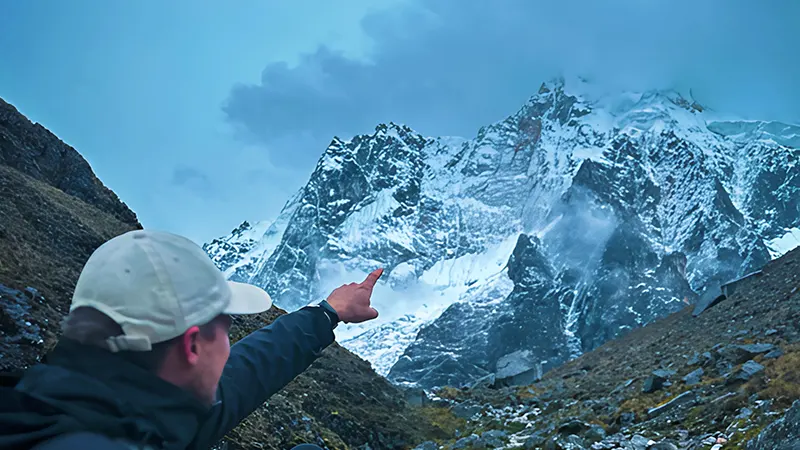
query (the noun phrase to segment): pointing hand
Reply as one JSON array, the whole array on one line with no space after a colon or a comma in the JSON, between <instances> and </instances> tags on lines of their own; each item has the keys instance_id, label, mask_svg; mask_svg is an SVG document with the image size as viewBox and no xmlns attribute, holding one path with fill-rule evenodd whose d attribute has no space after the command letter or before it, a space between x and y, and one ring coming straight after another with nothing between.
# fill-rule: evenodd
<instances>
[{"instance_id":1,"label":"pointing hand","mask_svg":"<svg viewBox=\"0 0 800 450\"><path fill-rule=\"evenodd\" d=\"M383 272L383 269L377 269L368 275L366 279L360 283L350 283L342 286L334 290L326 300L336 311L341 321L347 323L359 323L374 319L378 316L378 311L371 307L370 299L375 285Z\"/></svg>"}]
</instances>

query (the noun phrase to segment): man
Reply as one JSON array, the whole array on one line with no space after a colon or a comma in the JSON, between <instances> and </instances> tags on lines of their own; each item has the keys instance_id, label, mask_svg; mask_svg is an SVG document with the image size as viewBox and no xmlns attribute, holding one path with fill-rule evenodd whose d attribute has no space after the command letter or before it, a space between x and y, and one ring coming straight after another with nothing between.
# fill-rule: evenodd
<instances>
[{"instance_id":1,"label":"man","mask_svg":"<svg viewBox=\"0 0 800 450\"><path fill-rule=\"evenodd\" d=\"M231 346L228 335L232 315L261 313L271 307L270 295L255 286L227 281L201 248L179 235L138 229L110 240L94 251L80 274L60 341L44 363L29 368L12 390L4 388L0 405L0 448L50 450L85 449L207 449L305 369L335 340L333 330L339 322L362 322L377 317L378 312L369 305L372 290L383 270L375 270L363 283L352 283L334 290L327 300L283 316Z\"/></svg>"}]
</instances>

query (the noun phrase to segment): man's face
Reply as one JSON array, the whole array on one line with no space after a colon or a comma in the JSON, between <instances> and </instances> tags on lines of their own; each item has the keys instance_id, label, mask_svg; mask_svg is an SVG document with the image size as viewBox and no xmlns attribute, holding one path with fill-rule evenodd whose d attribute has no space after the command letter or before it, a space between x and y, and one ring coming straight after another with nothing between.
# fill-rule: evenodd
<instances>
[{"instance_id":1,"label":"man's face","mask_svg":"<svg viewBox=\"0 0 800 450\"><path fill-rule=\"evenodd\" d=\"M197 397L208 404L214 403L216 399L217 388L224 368L230 353L230 346L229 333L231 324L229 316L216 319L197 334L195 340L197 361L194 366L191 385L192 390Z\"/></svg>"}]
</instances>

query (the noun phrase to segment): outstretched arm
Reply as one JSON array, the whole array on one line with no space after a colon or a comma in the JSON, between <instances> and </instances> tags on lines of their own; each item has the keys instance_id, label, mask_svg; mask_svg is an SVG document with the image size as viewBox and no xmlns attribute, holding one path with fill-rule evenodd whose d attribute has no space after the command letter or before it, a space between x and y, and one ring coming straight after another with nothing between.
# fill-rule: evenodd
<instances>
[{"instance_id":1,"label":"outstretched arm","mask_svg":"<svg viewBox=\"0 0 800 450\"><path fill-rule=\"evenodd\" d=\"M333 327L329 318L321 308L304 308L298 311L278 317L273 323L250 334L233 345L221 378L218 390L218 403L213 406L207 422L203 425L195 443L208 448L223 437L271 396L285 386L312 364L326 347L334 341Z\"/></svg>"},{"instance_id":2,"label":"outstretched arm","mask_svg":"<svg viewBox=\"0 0 800 450\"><path fill-rule=\"evenodd\" d=\"M271 324L247 336L232 346L231 353L222 375L218 390L218 402L212 409L209 418L203 426L192 447L207 448L216 443L271 396L280 390L311 365L334 340L334 324L323 308L307 307L300 310L280 317ZM383 271L379 269L370 274L362 283L353 283L338 288L332 292L326 301L333 307L341 321L347 323L356 323L374 319L379 313L370 305L372 291Z\"/></svg>"}]
</instances>

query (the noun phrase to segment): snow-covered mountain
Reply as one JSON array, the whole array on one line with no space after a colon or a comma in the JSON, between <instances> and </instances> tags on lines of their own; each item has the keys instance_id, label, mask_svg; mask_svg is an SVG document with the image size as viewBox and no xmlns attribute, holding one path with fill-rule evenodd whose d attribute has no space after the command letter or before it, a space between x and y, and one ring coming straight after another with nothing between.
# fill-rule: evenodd
<instances>
[{"instance_id":1,"label":"snow-covered mountain","mask_svg":"<svg viewBox=\"0 0 800 450\"><path fill-rule=\"evenodd\" d=\"M468 383L494 371L500 357L526 348L547 369L695 300L697 293L752 270L800 243L800 127L770 122L715 120L702 106L671 92L594 96L585 82L547 82L515 115L480 129L474 139L423 137L404 125L379 125L373 134L333 140L322 156L307 184L288 202L275 222L242 225L230 235L206 245L206 250L231 279L263 285L283 308L295 309L329 293L335 286L361 278L378 266L388 269L374 295L381 317L374 322L337 328L339 342L370 361L394 382L424 386Z\"/></svg>"}]
</instances>

